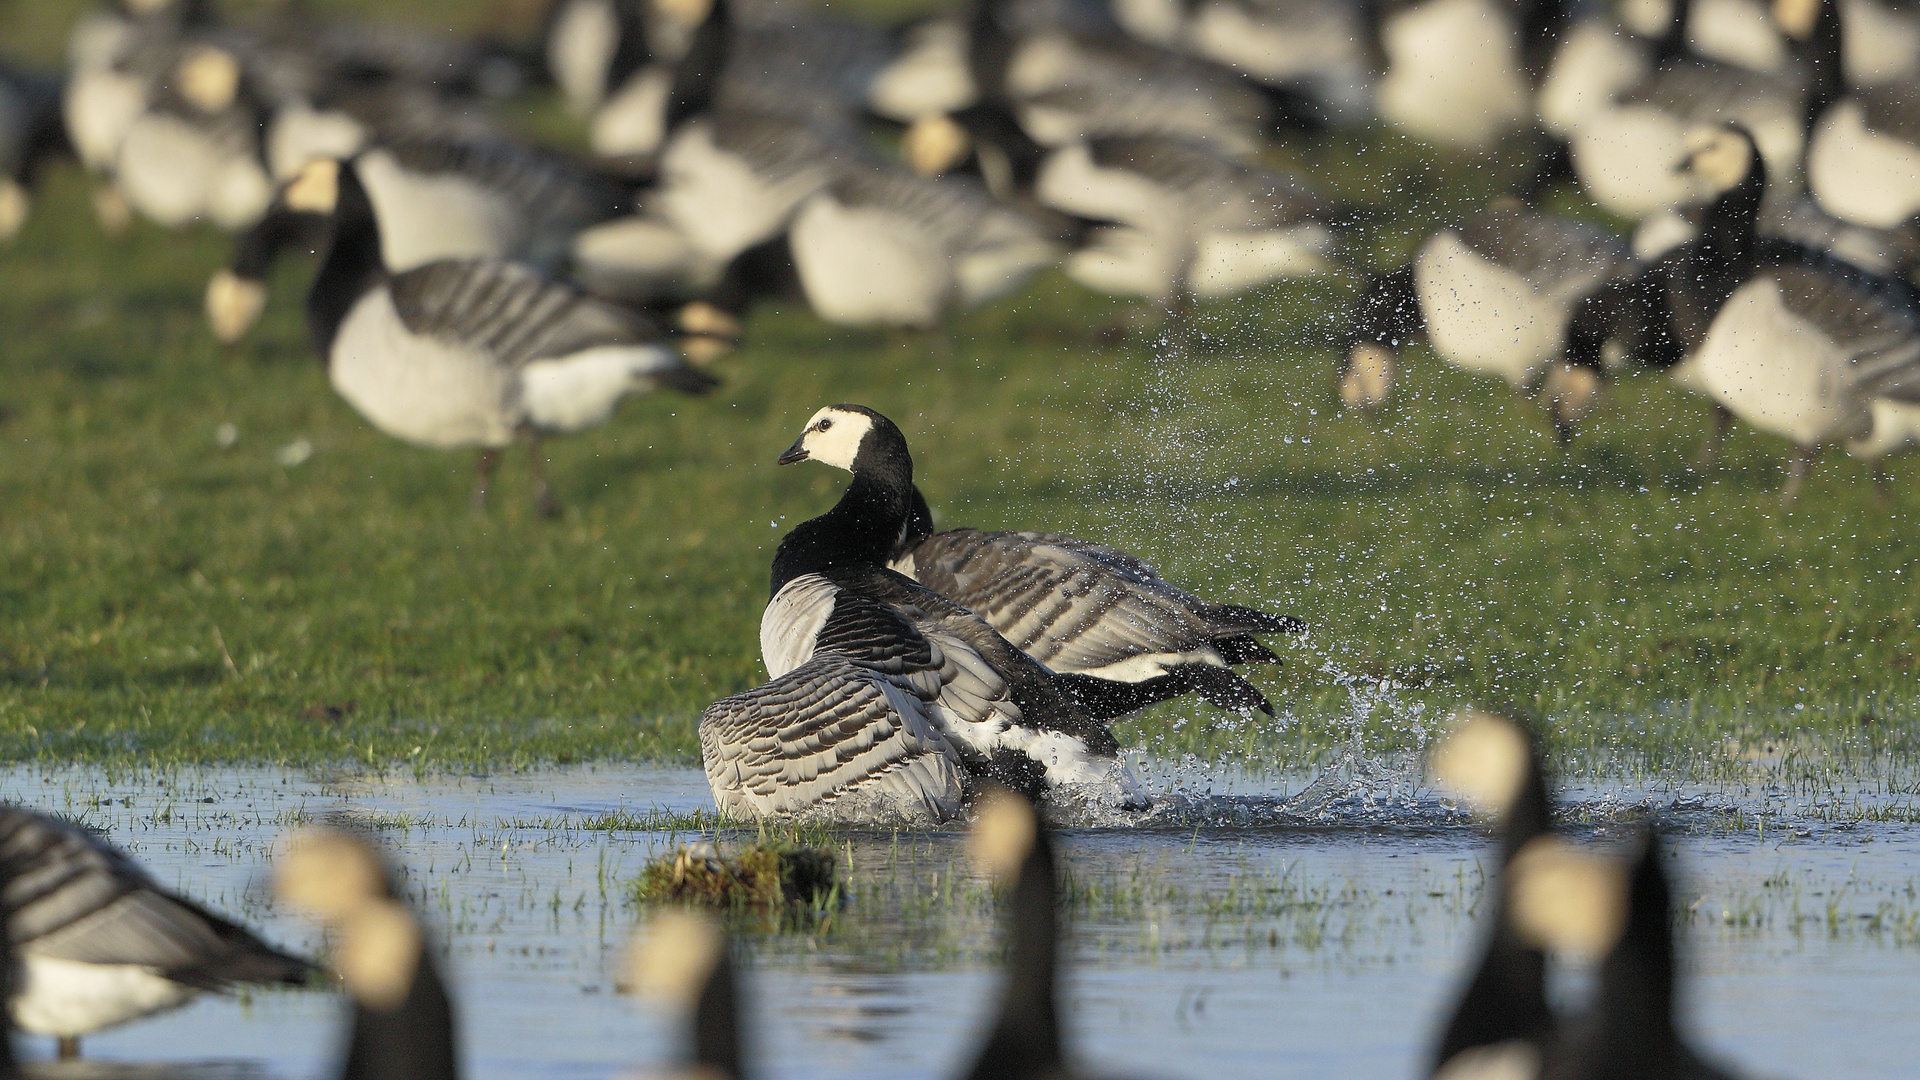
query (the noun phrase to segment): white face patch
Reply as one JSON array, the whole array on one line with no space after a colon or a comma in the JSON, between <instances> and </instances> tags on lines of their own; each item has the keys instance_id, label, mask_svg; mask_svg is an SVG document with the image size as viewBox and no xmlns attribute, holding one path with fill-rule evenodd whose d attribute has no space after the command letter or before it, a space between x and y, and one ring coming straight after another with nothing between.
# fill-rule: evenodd
<instances>
[{"instance_id":1,"label":"white face patch","mask_svg":"<svg viewBox=\"0 0 1920 1080\"><path fill-rule=\"evenodd\" d=\"M1706 183L1715 195L1728 191L1745 179L1752 167L1755 150L1750 140L1734 131L1718 127L1696 129L1687 138L1688 151L1687 168Z\"/></svg>"},{"instance_id":2,"label":"white face patch","mask_svg":"<svg viewBox=\"0 0 1920 1080\"><path fill-rule=\"evenodd\" d=\"M872 419L864 414L828 407L820 410L810 419L800 439L800 444L807 452L808 458L835 467L851 471L862 440L872 426Z\"/></svg>"},{"instance_id":3,"label":"white face patch","mask_svg":"<svg viewBox=\"0 0 1920 1080\"><path fill-rule=\"evenodd\" d=\"M1772 11L1775 20L1784 31L1793 38L1804 41L1811 35L1820 9L1820 0L1774 0Z\"/></svg>"},{"instance_id":4,"label":"white face patch","mask_svg":"<svg viewBox=\"0 0 1920 1080\"><path fill-rule=\"evenodd\" d=\"M334 211L338 201L340 162L325 158L309 161L283 191L282 200L287 208L294 211L330 214Z\"/></svg>"}]
</instances>

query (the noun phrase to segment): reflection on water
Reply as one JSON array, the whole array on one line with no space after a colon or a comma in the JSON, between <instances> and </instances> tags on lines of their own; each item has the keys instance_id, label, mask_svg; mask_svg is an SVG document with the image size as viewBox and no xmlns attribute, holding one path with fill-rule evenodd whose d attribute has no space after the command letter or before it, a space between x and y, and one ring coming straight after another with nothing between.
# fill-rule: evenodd
<instances>
[{"instance_id":1,"label":"reflection on water","mask_svg":"<svg viewBox=\"0 0 1920 1080\"><path fill-rule=\"evenodd\" d=\"M1072 1038L1087 1058L1130 1073L1220 1077L1411 1077L1476 933L1482 840L1403 763L1354 755L1313 776L1250 777L1176 763L1148 763L1164 799L1143 827L1070 829L1064 836L1076 955L1067 987ZM0 772L0 796L66 814L106 830L168 884L262 928L274 941L318 952L324 943L266 897L263 872L278 834L301 821L340 812L377 827L407 865L409 889L445 934L474 1078L607 1077L665 1058L671 1044L667 1025L613 992L612 971L635 917L623 889L648 857L686 840L645 811L689 812L711 805L697 770L606 767L488 778L326 777L253 769L126 777L77 770ZM1911 1002L1920 999L1920 842L1911 825L1911 795L1889 784L1806 792L1766 785L1685 790L1596 783L1568 791L1575 828L1605 837L1619 818L1657 811L1679 835L1693 1019L1702 1039L1733 1061L1770 1076L1858 1078L1911 1076ZM762 1074L778 1078L943 1076L952 1072L994 993L997 938L991 895L970 872L955 834L850 834L837 839L850 870L848 908L806 932L752 937L749 993ZM316 1077L329 1073L338 1035L336 1002L322 993L275 992L205 1001L86 1041L86 1063L35 1063L36 1077ZM31 1055L46 1056L44 1040L22 1039Z\"/></svg>"}]
</instances>

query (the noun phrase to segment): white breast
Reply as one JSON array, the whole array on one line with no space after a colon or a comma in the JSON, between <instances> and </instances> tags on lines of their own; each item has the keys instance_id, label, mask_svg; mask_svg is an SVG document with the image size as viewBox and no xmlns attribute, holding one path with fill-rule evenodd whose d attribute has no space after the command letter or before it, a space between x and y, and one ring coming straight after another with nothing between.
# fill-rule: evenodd
<instances>
[{"instance_id":1,"label":"white breast","mask_svg":"<svg viewBox=\"0 0 1920 1080\"><path fill-rule=\"evenodd\" d=\"M359 157L356 170L365 187L380 225L383 258L389 270L397 273L444 258L501 257L513 254L525 243L528 227L524 215L504 198L457 174L423 174L406 171L388 151L375 149Z\"/></svg>"},{"instance_id":2,"label":"white breast","mask_svg":"<svg viewBox=\"0 0 1920 1080\"><path fill-rule=\"evenodd\" d=\"M109 70L97 70L76 75L69 83L63 96L62 107L68 134L77 154L87 169L98 172L114 166L122 143L130 127L148 106L145 80Z\"/></svg>"},{"instance_id":3,"label":"white breast","mask_svg":"<svg viewBox=\"0 0 1920 1080\"><path fill-rule=\"evenodd\" d=\"M830 322L856 325L874 323L931 327L937 323L942 312L956 297L956 288L945 249L923 226L910 218L878 207L846 207L824 191L807 201L796 216L789 235L795 268L815 312Z\"/></svg>"},{"instance_id":4,"label":"white breast","mask_svg":"<svg viewBox=\"0 0 1920 1080\"><path fill-rule=\"evenodd\" d=\"M1091 149L1084 142L1063 147L1047 156L1036 176L1035 194L1045 205L1074 215L1141 226L1163 226L1173 217L1182 216L1180 196L1129 170L1100 167L1093 159Z\"/></svg>"},{"instance_id":5,"label":"white breast","mask_svg":"<svg viewBox=\"0 0 1920 1080\"><path fill-rule=\"evenodd\" d=\"M1576 25L1556 52L1535 99L1536 111L1545 129L1565 140L1584 120L1609 107L1615 96L1643 80L1651 67L1645 53L1604 20L1587 20Z\"/></svg>"},{"instance_id":6,"label":"white breast","mask_svg":"<svg viewBox=\"0 0 1920 1080\"><path fill-rule=\"evenodd\" d=\"M1920 149L1902 140L1879 135L1866 128L1861 104L1845 98L1827 112L1814 133L1807 163L1809 188L1825 209L1843 219L1878 228L1895 228L1920 211Z\"/></svg>"},{"instance_id":7,"label":"white breast","mask_svg":"<svg viewBox=\"0 0 1920 1080\"><path fill-rule=\"evenodd\" d=\"M1439 354L1462 369L1501 376L1514 386L1528 386L1540 365L1560 350L1569 301L1537 291L1526 278L1477 254L1450 231L1438 234L1424 245L1414 267L1416 288L1427 323L1429 340Z\"/></svg>"},{"instance_id":8,"label":"white breast","mask_svg":"<svg viewBox=\"0 0 1920 1080\"><path fill-rule=\"evenodd\" d=\"M1767 73L1779 69L1788 61L1785 47L1766 5L1758 0L1694 0L1688 24L1689 45L1697 55Z\"/></svg>"},{"instance_id":9,"label":"white breast","mask_svg":"<svg viewBox=\"0 0 1920 1080\"><path fill-rule=\"evenodd\" d=\"M667 111L674 78L672 69L664 65L650 65L637 72L594 113L589 131L589 143L594 153L603 157L639 156L653 154L667 135Z\"/></svg>"},{"instance_id":10,"label":"white breast","mask_svg":"<svg viewBox=\"0 0 1920 1080\"><path fill-rule=\"evenodd\" d=\"M1675 380L1716 400L1751 425L1807 446L1866 432L1871 420L1864 403L1849 399L1843 392L1848 359L1838 344L1817 327L1786 308L1776 283L1764 275L1740 287L1720 309L1695 355L1674 370Z\"/></svg>"},{"instance_id":11,"label":"white breast","mask_svg":"<svg viewBox=\"0 0 1920 1080\"><path fill-rule=\"evenodd\" d=\"M1119 225L1097 228L1085 245L1068 257L1064 267L1069 277L1090 289L1111 294L1145 296L1164 302L1172 297L1182 280L1192 244L1174 230Z\"/></svg>"},{"instance_id":12,"label":"white breast","mask_svg":"<svg viewBox=\"0 0 1920 1080\"><path fill-rule=\"evenodd\" d=\"M121 189L134 209L163 226L177 229L205 213L211 189L226 160L223 148L203 130L165 113L146 112L130 125L121 144L115 173Z\"/></svg>"},{"instance_id":13,"label":"white breast","mask_svg":"<svg viewBox=\"0 0 1920 1080\"><path fill-rule=\"evenodd\" d=\"M763 613L760 630L763 661L771 678L778 678L812 659L817 636L833 612L839 588L819 575L807 573L787 582L770 602Z\"/></svg>"},{"instance_id":14,"label":"white breast","mask_svg":"<svg viewBox=\"0 0 1920 1080\"><path fill-rule=\"evenodd\" d=\"M599 295L641 300L691 295L714 284L725 270L724 264L696 249L682 232L660 216L632 215L583 230L572 239L572 276Z\"/></svg>"},{"instance_id":15,"label":"white breast","mask_svg":"<svg viewBox=\"0 0 1920 1080\"><path fill-rule=\"evenodd\" d=\"M335 390L381 431L410 443L439 448L474 446L497 447L510 444L519 418L507 405L512 392L512 373L475 351L410 334L398 317L387 289L378 287L360 300L344 319L332 348L328 373Z\"/></svg>"},{"instance_id":16,"label":"white breast","mask_svg":"<svg viewBox=\"0 0 1920 1080\"><path fill-rule=\"evenodd\" d=\"M1312 25L1256 19L1245 6L1234 3L1209 2L1200 6L1187 33L1194 50L1211 59L1266 80L1294 79L1361 64L1354 27L1346 23L1331 4Z\"/></svg>"},{"instance_id":17,"label":"white breast","mask_svg":"<svg viewBox=\"0 0 1920 1080\"><path fill-rule=\"evenodd\" d=\"M1406 132L1431 141L1471 147L1485 147L1524 120L1530 111L1529 95L1520 66L1515 29L1506 14L1488 0L1430 0L1393 17L1382 27L1382 44L1389 65L1375 92L1381 116Z\"/></svg>"},{"instance_id":18,"label":"white breast","mask_svg":"<svg viewBox=\"0 0 1920 1080\"><path fill-rule=\"evenodd\" d=\"M1881 84L1920 74L1920 21L1911 10L1897 10L1876 0L1842 0L1843 53L1847 80L1856 85Z\"/></svg>"},{"instance_id":19,"label":"white breast","mask_svg":"<svg viewBox=\"0 0 1920 1080\"><path fill-rule=\"evenodd\" d=\"M303 103L296 102L280 109L270 123L266 141L267 160L273 179L282 183L293 179L306 164L317 159L350 157L363 146L367 133L362 125L347 114L328 110L316 110Z\"/></svg>"},{"instance_id":20,"label":"white breast","mask_svg":"<svg viewBox=\"0 0 1920 1080\"><path fill-rule=\"evenodd\" d=\"M1215 230L1200 235L1187 274L1187 290L1200 297L1233 295L1278 279L1324 273L1329 267L1328 257L1335 239L1324 225L1309 224L1271 230Z\"/></svg>"},{"instance_id":21,"label":"white breast","mask_svg":"<svg viewBox=\"0 0 1920 1080\"><path fill-rule=\"evenodd\" d=\"M878 114L907 123L924 116L952 113L971 104L979 97L966 60L967 36L965 29L954 23L936 22L917 28L900 56L880 71L868 89L869 103Z\"/></svg>"},{"instance_id":22,"label":"white breast","mask_svg":"<svg viewBox=\"0 0 1920 1080\"><path fill-rule=\"evenodd\" d=\"M619 45L619 28L612 0L566 0L553 19L548 40L547 67L575 115L586 115L599 103L606 90L607 75Z\"/></svg>"},{"instance_id":23,"label":"white breast","mask_svg":"<svg viewBox=\"0 0 1920 1080\"><path fill-rule=\"evenodd\" d=\"M661 161L661 181L657 201L660 212L698 248L713 258L725 260L778 232L798 204L821 185L825 176L808 171L779 180L762 179L745 160L716 146L707 127L695 124L683 129L669 141Z\"/></svg>"},{"instance_id":24,"label":"white breast","mask_svg":"<svg viewBox=\"0 0 1920 1080\"><path fill-rule=\"evenodd\" d=\"M185 1004L198 992L162 977L150 968L135 965L97 964L35 956L29 952L20 958L25 985L17 990L11 1004L13 1019L22 1029L40 1034L64 1037L81 1035Z\"/></svg>"},{"instance_id":25,"label":"white breast","mask_svg":"<svg viewBox=\"0 0 1920 1080\"><path fill-rule=\"evenodd\" d=\"M621 398L649 387L652 375L678 362L674 354L661 345L620 345L591 348L571 355L527 364L520 372L520 400L528 421L545 432L571 432L606 421Z\"/></svg>"},{"instance_id":26,"label":"white breast","mask_svg":"<svg viewBox=\"0 0 1920 1080\"><path fill-rule=\"evenodd\" d=\"M1695 183L1674 169L1685 154L1686 125L1663 111L1648 106L1636 105L1603 111L1588 118L1575 132L1570 143L1571 161L1588 194L1605 209L1620 216L1636 220L1668 208L1699 200Z\"/></svg>"},{"instance_id":27,"label":"white breast","mask_svg":"<svg viewBox=\"0 0 1920 1080\"><path fill-rule=\"evenodd\" d=\"M1911 443L1920 442L1920 404L1882 399L1874 399L1869 404L1873 428L1867 437L1848 442L1847 447L1849 453L1869 460L1878 458Z\"/></svg>"},{"instance_id":28,"label":"white breast","mask_svg":"<svg viewBox=\"0 0 1920 1080\"><path fill-rule=\"evenodd\" d=\"M953 272L962 306L970 307L1003 296L1017 289L1035 272L1058 261L1060 254L1058 245L1023 228L998 227L1004 223L990 216L977 241L953 260Z\"/></svg>"}]
</instances>

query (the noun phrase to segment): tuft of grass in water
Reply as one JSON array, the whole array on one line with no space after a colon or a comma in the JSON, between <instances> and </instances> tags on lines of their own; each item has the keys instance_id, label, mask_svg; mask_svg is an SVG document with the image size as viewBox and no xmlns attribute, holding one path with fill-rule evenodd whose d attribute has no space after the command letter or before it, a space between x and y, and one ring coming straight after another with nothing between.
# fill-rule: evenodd
<instances>
[{"instance_id":1,"label":"tuft of grass in water","mask_svg":"<svg viewBox=\"0 0 1920 1080\"><path fill-rule=\"evenodd\" d=\"M798 846L780 840L764 838L723 852L709 843L688 844L650 861L631 885L628 893L637 904L672 902L730 910L780 911L792 907L830 910L837 905L840 885L835 854L827 850Z\"/></svg>"}]
</instances>

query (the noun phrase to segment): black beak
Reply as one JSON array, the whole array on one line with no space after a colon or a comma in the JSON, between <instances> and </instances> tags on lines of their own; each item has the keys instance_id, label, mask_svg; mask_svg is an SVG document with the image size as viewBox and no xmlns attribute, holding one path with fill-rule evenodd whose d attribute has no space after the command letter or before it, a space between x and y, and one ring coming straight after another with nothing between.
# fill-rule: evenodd
<instances>
[{"instance_id":1,"label":"black beak","mask_svg":"<svg viewBox=\"0 0 1920 1080\"><path fill-rule=\"evenodd\" d=\"M797 441L776 459L776 463L780 465L786 465L807 460L810 455L803 445L803 440L795 440Z\"/></svg>"}]
</instances>

